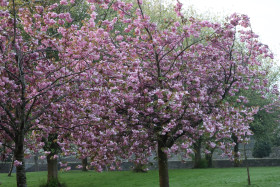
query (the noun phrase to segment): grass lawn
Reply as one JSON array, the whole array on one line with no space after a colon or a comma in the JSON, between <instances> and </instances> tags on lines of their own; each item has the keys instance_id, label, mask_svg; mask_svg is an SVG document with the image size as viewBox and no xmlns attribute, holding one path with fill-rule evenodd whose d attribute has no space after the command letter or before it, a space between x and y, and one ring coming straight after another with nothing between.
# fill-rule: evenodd
<instances>
[{"instance_id":1,"label":"grass lawn","mask_svg":"<svg viewBox=\"0 0 280 187\"><path fill-rule=\"evenodd\" d=\"M74 171L64 172L60 172L59 175L61 181L67 184L68 187L141 187L159 187L158 178L158 172L155 170L147 173L135 173L128 171L119 171L98 173L90 171L88 172ZM171 170L169 171L170 181L170 186L173 187L247 187L247 177L246 168L226 168L224 169L185 169ZM280 167L254 167L250 168L252 187L280 187ZM29 172L27 175L28 187L37 187L46 181L47 172ZM11 177L7 177L7 174L0 173L0 180L3 187L16 187L16 179L15 172Z\"/></svg>"}]
</instances>

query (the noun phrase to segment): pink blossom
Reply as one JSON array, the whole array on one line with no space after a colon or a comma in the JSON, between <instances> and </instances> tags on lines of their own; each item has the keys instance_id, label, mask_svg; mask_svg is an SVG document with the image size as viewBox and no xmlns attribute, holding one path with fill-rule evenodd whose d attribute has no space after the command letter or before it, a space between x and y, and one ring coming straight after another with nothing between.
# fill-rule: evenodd
<instances>
[{"instance_id":1,"label":"pink blossom","mask_svg":"<svg viewBox=\"0 0 280 187\"><path fill-rule=\"evenodd\" d=\"M63 163L64 162L59 162L59 163L61 167L65 167L69 164L67 162Z\"/></svg>"},{"instance_id":2,"label":"pink blossom","mask_svg":"<svg viewBox=\"0 0 280 187\"><path fill-rule=\"evenodd\" d=\"M22 165L22 162L17 160L14 161L14 166L18 167L18 166Z\"/></svg>"},{"instance_id":3,"label":"pink blossom","mask_svg":"<svg viewBox=\"0 0 280 187\"><path fill-rule=\"evenodd\" d=\"M58 155L54 155L53 158L56 159L58 158Z\"/></svg>"},{"instance_id":4,"label":"pink blossom","mask_svg":"<svg viewBox=\"0 0 280 187\"><path fill-rule=\"evenodd\" d=\"M96 12L92 12L91 14L91 18L95 20L97 15L97 13Z\"/></svg>"},{"instance_id":5,"label":"pink blossom","mask_svg":"<svg viewBox=\"0 0 280 187\"><path fill-rule=\"evenodd\" d=\"M122 35L118 35L116 38L117 41L122 41L123 40L123 36Z\"/></svg>"},{"instance_id":6,"label":"pink blossom","mask_svg":"<svg viewBox=\"0 0 280 187\"><path fill-rule=\"evenodd\" d=\"M0 2L0 6L5 7L3 6L8 6L9 2L6 0L1 0Z\"/></svg>"},{"instance_id":7,"label":"pink blossom","mask_svg":"<svg viewBox=\"0 0 280 187\"><path fill-rule=\"evenodd\" d=\"M48 155L52 152L48 151L43 152L46 154L44 155Z\"/></svg>"},{"instance_id":8,"label":"pink blossom","mask_svg":"<svg viewBox=\"0 0 280 187\"><path fill-rule=\"evenodd\" d=\"M210 142L209 145L211 148L215 148L216 146L217 145L213 142Z\"/></svg>"},{"instance_id":9,"label":"pink blossom","mask_svg":"<svg viewBox=\"0 0 280 187\"><path fill-rule=\"evenodd\" d=\"M68 1L66 0L61 0L60 3L62 5L67 5L68 3Z\"/></svg>"}]
</instances>

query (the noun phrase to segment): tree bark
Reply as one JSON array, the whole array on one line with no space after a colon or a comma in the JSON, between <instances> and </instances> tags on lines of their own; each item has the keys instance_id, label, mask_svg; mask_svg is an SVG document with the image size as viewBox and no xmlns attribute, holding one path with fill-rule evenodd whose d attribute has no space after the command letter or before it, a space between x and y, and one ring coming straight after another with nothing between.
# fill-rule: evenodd
<instances>
[{"instance_id":1,"label":"tree bark","mask_svg":"<svg viewBox=\"0 0 280 187\"><path fill-rule=\"evenodd\" d=\"M82 171L88 171L88 167L87 169L88 163L87 158L86 156L83 160L82 158Z\"/></svg>"},{"instance_id":2,"label":"tree bark","mask_svg":"<svg viewBox=\"0 0 280 187\"><path fill-rule=\"evenodd\" d=\"M236 145L234 147L234 167L239 167L240 166L239 155L238 156L239 149L239 145L237 137L234 135L232 135L232 138Z\"/></svg>"},{"instance_id":3,"label":"tree bark","mask_svg":"<svg viewBox=\"0 0 280 187\"><path fill-rule=\"evenodd\" d=\"M160 187L169 187L169 183L168 168L168 159L166 153L164 153L162 149L165 147L165 142L164 144L163 140L158 140L158 159L159 173L159 177Z\"/></svg>"},{"instance_id":4,"label":"tree bark","mask_svg":"<svg viewBox=\"0 0 280 187\"><path fill-rule=\"evenodd\" d=\"M246 146L244 143L244 156L246 165L247 173L248 181L248 185L251 185L250 173L249 169L249 165L246 152Z\"/></svg>"},{"instance_id":5,"label":"tree bark","mask_svg":"<svg viewBox=\"0 0 280 187\"><path fill-rule=\"evenodd\" d=\"M51 160L51 157L53 157L49 155L47 156L48 172L48 182L53 181L53 180L58 181L58 168L57 163L58 165L57 159L52 158Z\"/></svg>"},{"instance_id":6,"label":"tree bark","mask_svg":"<svg viewBox=\"0 0 280 187\"><path fill-rule=\"evenodd\" d=\"M10 178L14 167L14 162L15 158L13 153L12 159L11 166L10 164L10 169L8 175Z\"/></svg>"},{"instance_id":7,"label":"tree bark","mask_svg":"<svg viewBox=\"0 0 280 187\"><path fill-rule=\"evenodd\" d=\"M22 164L17 166L16 169L17 187L26 187L26 173L25 169L24 152L24 137L23 132L21 133L16 135L15 142L15 150L14 154L15 160L16 160L22 163Z\"/></svg>"},{"instance_id":8,"label":"tree bark","mask_svg":"<svg viewBox=\"0 0 280 187\"><path fill-rule=\"evenodd\" d=\"M194 144L194 150L195 154L194 163L194 168L200 168L201 166L200 167L201 157L201 146L202 140L200 139L195 143Z\"/></svg>"},{"instance_id":9,"label":"tree bark","mask_svg":"<svg viewBox=\"0 0 280 187\"><path fill-rule=\"evenodd\" d=\"M48 138L42 138L42 142L46 143L45 144L43 148L45 152L46 151L49 151L50 153L49 155L48 153L47 160L48 176L47 183L56 184L57 186L61 186L60 185L58 178L58 163L57 158L53 158L55 154L57 154L60 150L60 148L56 140L58 135L56 134L49 134Z\"/></svg>"},{"instance_id":10,"label":"tree bark","mask_svg":"<svg viewBox=\"0 0 280 187\"><path fill-rule=\"evenodd\" d=\"M208 168L212 168L213 167L213 163L212 160L213 162L212 155L213 157L213 152L210 153L205 155L205 159L206 159L208 164Z\"/></svg>"},{"instance_id":11,"label":"tree bark","mask_svg":"<svg viewBox=\"0 0 280 187\"><path fill-rule=\"evenodd\" d=\"M38 157L38 153L36 153L34 157L34 159L35 169L34 167L35 172L38 172L39 170Z\"/></svg>"},{"instance_id":12,"label":"tree bark","mask_svg":"<svg viewBox=\"0 0 280 187\"><path fill-rule=\"evenodd\" d=\"M239 148L239 144L238 141L234 147L234 167L239 167L240 165L239 159L237 158L239 158L238 154Z\"/></svg>"}]
</instances>

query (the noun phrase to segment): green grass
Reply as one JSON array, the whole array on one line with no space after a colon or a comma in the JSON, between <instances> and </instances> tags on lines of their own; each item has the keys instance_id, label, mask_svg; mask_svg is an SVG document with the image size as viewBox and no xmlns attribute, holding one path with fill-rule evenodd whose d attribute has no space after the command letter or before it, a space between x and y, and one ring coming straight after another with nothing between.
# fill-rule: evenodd
<instances>
[{"instance_id":1,"label":"green grass","mask_svg":"<svg viewBox=\"0 0 280 187\"><path fill-rule=\"evenodd\" d=\"M141 187L159 187L158 178L158 172L155 170L147 173L135 173L128 171L119 171L98 173L90 171L90 172L73 171L67 172L59 172L60 181L66 183L68 187ZM185 169L171 170L169 171L170 181L170 186L173 187L247 187L247 177L246 168L227 168L225 169ZM252 187L280 187L280 167L253 167L255 168L250 168ZM37 187L46 181L47 172L29 172L27 175L28 187ZM14 173L11 177L7 177L7 174L0 173L0 180L3 187L12 187L16 186L16 177Z\"/></svg>"}]
</instances>

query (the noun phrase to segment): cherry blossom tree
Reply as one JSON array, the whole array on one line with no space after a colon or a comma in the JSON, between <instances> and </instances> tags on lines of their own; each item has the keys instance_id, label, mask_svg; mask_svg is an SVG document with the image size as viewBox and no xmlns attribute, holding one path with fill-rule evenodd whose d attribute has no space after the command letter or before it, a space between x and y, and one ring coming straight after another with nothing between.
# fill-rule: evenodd
<instances>
[{"instance_id":1,"label":"cherry blossom tree","mask_svg":"<svg viewBox=\"0 0 280 187\"><path fill-rule=\"evenodd\" d=\"M75 83L79 82L85 71L90 68L92 61L86 61L92 59L91 55L88 55L86 60L70 49L73 44L84 48L72 38L78 38L78 27L74 25L69 26L67 23L71 23L72 19L69 13L65 12L58 13L51 11L59 6L63 6L66 1L61 1L60 5L56 3L44 7L36 2L1 1L1 16L0 20L1 24L1 42L0 51L1 55L0 76L1 81L0 96L1 94L0 107L1 120L0 124L1 134L9 137L14 143L14 152L18 186L26 186L26 182L24 156L24 150L25 142L29 142L25 138L27 133L36 128L40 128L43 115L45 120L52 118L52 114L59 113L56 109L60 102L76 93L78 87ZM59 31L53 34L53 30ZM82 62L83 66L79 66Z\"/></svg>"},{"instance_id":2,"label":"cherry blossom tree","mask_svg":"<svg viewBox=\"0 0 280 187\"><path fill-rule=\"evenodd\" d=\"M247 136L252 135L248 125L253 119L253 115L257 112L257 108L246 107L242 104L247 102L245 97L241 96L233 102L241 102L240 106L236 107L226 98L234 95L243 89L253 88L263 93L265 82L254 78L266 76L266 72L260 69L261 64L257 57L273 58L266 45L261 44L250 28L249 18L245 15L232 14L224 25L207 21L196 20L192 18L185 19L180 11L182 4L178 3L175 8L178 16L182 17L182 22L175 22L165 29L161 29L155 24L150 21L149 16L144 14L141 1L137 1L139 7L134 11L130 5L119 1L112 4L112 8L119 11L118 21L123 23L126 35L119 35L120 32L110 33L114 20L104 22L108 29L103 31L108 36L113 35L107 48L110 48L110 53L104 55L99 65L94 68L104 77L98 104L100 108L100 116L105 124L111 129L110 133L115 139L111 139L112 145L117 141L122 158L133 160L137 163L145 163L152 150L157 150L160 182L160 186L169 186L168 171L168 155L173 152L185 152L186 157L194 151L190 147L204 134L216 140L208 143L213 147L218 146L224 151L224 155L231 156L233 152L230 148L235 145L231 139L233 133L240 142L247 141ZM100 150L104 156L108 153L108 148ZM238 44L239 40L244 47L234 47Z\"/></svg>"},{"instance_id":3,"label":"cherry blossom tree","mask_svg":"<svg viewBox=\"0 0 280 187\"><path fill-rule=\"evenodd\" d=\"M24 158L24 146L29 144L25 134L29 132L41 132L32 135L35 145L40 149L42 137L54 136L64 155L71 154L71 143L78 145L78 153L82 158L90 157L92 166L98 171L102 171L102 166L110 165L111 169L118 168L124 158L139 164L145 164L152 153L156 149L159 169L160 186L169 186L168 167L168 156L172 153L180 153L187 157L194 152L190 147L203 135L213 137L215 141L208 142L211 147L219 146L227 156L231 156L233 143L231 137L233 133L240 142L247 141L247 136L251 134L249 127L257 108L245 107L246 99L243 95L234 101L226 100L243 89L253 88L264 94L265 81L254 77L263 77L267 72L260 70L259 56L272 58L267 46L260 43L250 28L249 18L245 15L232 14L224 25L194 18L184 18L181 12L182 4L178 2L174 10L181 21L170 21L166 27L158 27L143 10L141 0L136 1L136 8L132 3L104 0L88 0L90 17L78 25L71 24L73 20L69 12L59 13L54 10L59 6L65 6L76 1L61 0L60 2L43 7L35 2L22 3L20 9L15 2L11 0L9 13L6 0L1 0L1 23L0 110L1 119L0 124L1 135L8 136L14 143L15 162L17 166L17 186L26 186ZM98 18L97 9L104 9L104 15ZM243 46L239 48L236 41L240 41ZM236 108L232 102L241 102Z\"/></svg>"}]
</instances>

